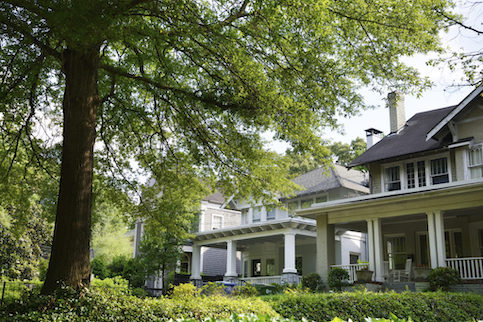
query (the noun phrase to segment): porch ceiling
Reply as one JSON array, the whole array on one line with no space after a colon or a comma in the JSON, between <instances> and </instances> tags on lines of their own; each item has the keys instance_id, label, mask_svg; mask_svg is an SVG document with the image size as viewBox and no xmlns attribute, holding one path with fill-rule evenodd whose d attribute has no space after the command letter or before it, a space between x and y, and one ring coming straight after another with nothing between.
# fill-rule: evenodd
<instances>
[{"instance_id":1,"label":"porch ceiling","mask_svg":"<svg viewBox=\"0 0 483 322\"><path fill-rule=\"evenodd\" d=\"M384 218L410 215L425 214L426 212L439 210L449 214L457 214L477 208L483 207L483 181L479 180L464 184L458 183L449 184L439 187L412 192L406 192L375 194L368 196L343 200L337 202L329 203L297 212L296 214L311 218L315 218L322 215L328 215L328 224L341 224L373 218Z\"/></svg>"}]
</instances>

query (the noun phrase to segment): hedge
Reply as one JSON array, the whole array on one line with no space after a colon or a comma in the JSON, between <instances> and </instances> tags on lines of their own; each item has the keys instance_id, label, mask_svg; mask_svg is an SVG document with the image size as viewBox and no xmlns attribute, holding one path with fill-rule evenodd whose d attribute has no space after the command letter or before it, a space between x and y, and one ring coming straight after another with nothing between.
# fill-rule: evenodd
<instances>
[{"instance_id":1,"label":"hedge","mask_svg":"<svg viewBox=\"0 0 483 322\"><path fill-rule=\"evenodd\" d=\"M299 320L303 318L316 321L330 321L336 317L346 320L361 321L368 317L381 318L389 318L391 313L400 318L410 318L415 321L469 321L483 319L483 296L469 293L446 293L442 292L414 293L409 292L397 293L392 292L384 293L359 292L351 293L300 294L290 294L267 296L263 298L271 304L272 308L284 317Z\"/></svg>"},{"instance_id":2,"label":"hedge","mask_svg":"<svg viewBox=\"0 0 483 322\"><path fill-rule=\"evenodd\" d=\"M48 296L32 295L22 302L11 304L0 310L0 321L144 321L156 321L172 319L190 319L203 320L207 318L221 319L230 317L232 313L241 314L255 314L277 317L277 313L271 309L268 303L259 298L251 298L216 296L210 296L186 297L177 299L163 298L148 298L142 299L129 294L129 292L117 289L103 288L85 290L83 294L79 294L66 288L54 296Z\"/></svg>"}]
</instances>

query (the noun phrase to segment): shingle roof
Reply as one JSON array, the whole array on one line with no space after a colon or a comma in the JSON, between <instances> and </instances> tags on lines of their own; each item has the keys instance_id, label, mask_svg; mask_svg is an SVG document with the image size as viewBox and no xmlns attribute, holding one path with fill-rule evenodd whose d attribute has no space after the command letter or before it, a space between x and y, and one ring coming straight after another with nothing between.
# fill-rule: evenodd
<instances>
[{"instance_id":1,"label":"shingle roof","mask_svg":"<svg viewBox=\"0 0 483 322\"><path fill-rule=\"evenodd\" d=\"M204 198L203 197L203 201L207 201L213 203L219 204L221 205L225 203L225 198L222 193L218 192L216 192L212 194Z\"/></svg>"},{"instance_id":2,"label":"shingle roof","mask_svg":"<svg viewBox=\"0 0 483 322\"><path fill-rule=\"evenodd\" d=\"M397 157L405 155L423 152L440 148L442 145L439 141L432 139L426 140L427 133L456 107L454 105L449 107L433 110L416 114L408 120L402 130L397 133L392 133L385 137L349 164L350 167L366 164L373 162Z\"/></svg>"},{"instance_id":3,"label":"shingle roof","mask_svg":"<svg viewBox=\"0 0 483 322\"><path fill-rule=\"evenodd\" d=\"M334 165L334 167L328 169L324 168L320 168L310 171L295 178L293 181L306 189L295 193L299 196L324 191L335 188L344 187L367 193L369 192L368 188L364 186L365 182L365 174L361 171L349 169L339 165Z\"/></svg>"}]
</instances>

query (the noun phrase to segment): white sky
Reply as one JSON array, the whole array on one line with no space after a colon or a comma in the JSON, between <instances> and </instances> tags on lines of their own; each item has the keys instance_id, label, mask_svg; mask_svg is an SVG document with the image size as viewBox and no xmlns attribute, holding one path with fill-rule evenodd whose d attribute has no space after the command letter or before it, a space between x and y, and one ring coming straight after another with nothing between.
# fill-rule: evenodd
<instances>
[{"instance_id":1,"label":"white sky","mask_svg":"<svg viewBox=\"0 0 483 322\"><path fill-rule=\"evenodd\" d=\"M427 90L419 97L405 95L405 102L406 118L408 119L418 112L454 105L458 103L475 88L467 86L450 86L456 83L461 84L460 80L462 76L462 71L451 71L447 68L426 66L426 61L437 56L433 55L420 55L404 60L407 64L418 69L422 76L427 76L434 83L433 87ZM388 94L382 95L376 92L364 91L363 95L367 104L377 107L370 110L362 111L361 115L347 119L340 118L339 121L342 125L343 134L332 131L326 131L324 137L330 140L348 143L357 137L365 138L365 129L374 128L382 130L385 134L389 133L389 111L385 107L385 99ZM483 50L483 36L477 37L475 32L466 31L459 27L451 27L448 33L441 33L443 46L456 50L461 49L466 52ZM480 30L483 30L483 5L473 6L470 1L461 1L457 2L456 11L464 16L466 22ZM270 148L280 153L285 151L288 145L280 142L274 142L270 144Z\"/></svg>"}]
</instances>

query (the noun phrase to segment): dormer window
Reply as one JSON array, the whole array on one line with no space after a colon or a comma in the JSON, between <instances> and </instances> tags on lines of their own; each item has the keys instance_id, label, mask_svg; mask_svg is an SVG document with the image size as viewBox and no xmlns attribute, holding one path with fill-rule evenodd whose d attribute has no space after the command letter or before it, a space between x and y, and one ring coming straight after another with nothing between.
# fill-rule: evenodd
<instances>
[{"instance_id":1,"label":"dormer window","mask_svg":"<svg viewBox=\"0 0 483 322\"><path fill-rule=\"evenodd\" d=\"M473 147L468 151L468 165L471 179L478 178L482 178L483 176L483 145L480 144Z\"/></svg>"},{"instance_id":2,"label":"dormer window","mask_svg":"<svg viewBox=\"0 0 483 322\"><path fill-rule=\"evenodd\" d=\"M217 215L213 215L212 218L212 230L221 229L223 226L223 216Z\"/></svg>"},{"instance_id":3,"label":"dormer window","mask_svg":"<svg viewBox=\"0 0 483 322\"><path fill-rule=\"evenodd\" d=\"M440 158L431 160L431 181L433 185L437 184L448 183L449 181L449 175L447 163L447 158L443 157L445 158Z\"/></svg>"},{"instance_id":4,"label":"dormer window","mask_svg":"<svg viewBox=\"0 0 483 322\"><path fill-rule=\"evenodd\" d=\"M401 188L400 171L400 167L398 166L392 166L394 167L389 167L385 169L386 181L386 191L391 191L400 190Z\"/></svg>"},{"instance_id":5,"label":"dormer window","mask_svg":"<svg viewBox=\"0 0 483 322\"><path fill-rule=\"evenodd\" d=\"M406 170L407 188L410 189L417 187L422 187L426 186L426 178L425 161L418 161L416 162L412 162L406 163Z\"/></svg>"}]
</instances>

